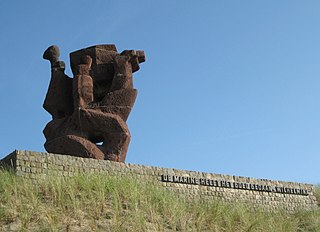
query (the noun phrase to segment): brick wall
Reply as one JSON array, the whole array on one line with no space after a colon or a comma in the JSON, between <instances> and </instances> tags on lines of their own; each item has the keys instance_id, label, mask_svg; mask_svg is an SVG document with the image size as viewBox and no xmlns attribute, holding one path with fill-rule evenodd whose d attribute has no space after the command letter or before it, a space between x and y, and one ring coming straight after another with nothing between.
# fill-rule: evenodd
<instances>
[{"instance_id":1,"label":"brick wall","mask_svg":"<svg viewBox=\"0 0 320 232\"><path fill-rule=\"evenodd\" d=\"M220 199L226 202L242 202L246 204L251 208L256 208L261 207L270 210L283 209L289 212L293 212L299 209L313 209L317 207L317 202L314 193L314 186L309 184L278 181L209 173L173 169L132 164L126 164L103 160L88 159L84 158L40 152L24 151L15 151L0 161L2 165L9 166L13 168L17 176L36 180L40 178L45 178L47 175L72 176L76 173L100 173L109 175L120 174L130 175L141 181L150 180L171 191L173 191L190 200L195 199L199 199L204 201L212 199Z\"/></svg>"}]
</instances>

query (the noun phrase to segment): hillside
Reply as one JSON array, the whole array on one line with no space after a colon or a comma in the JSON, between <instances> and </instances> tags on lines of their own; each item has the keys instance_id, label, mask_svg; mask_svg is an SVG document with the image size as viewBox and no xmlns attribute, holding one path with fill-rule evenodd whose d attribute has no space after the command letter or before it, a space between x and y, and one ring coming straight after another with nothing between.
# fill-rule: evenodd
<instances>
[{"instance_id":1,"label":"hillside","mask_svg":"<svg viewBox=\"0 0 320 232\"><path fill-rule=\"evenodd\" d=\"M320 210L309 212L300 212L290 215L280 211L272 213L262 212L251 212L242 205L226 205L218 201L202 203L198 202L187 203L175 195L157 187L151 183L140 183L135 180L123 176L114 177L102 175L78 176L66 179L51 177L35 184L30 180L22 179L5 170L0 170L0 231L7 231L287 231L320 231ZM316 188L318 200L320 200L320 189Z\"/></svg>"}]
</instances>

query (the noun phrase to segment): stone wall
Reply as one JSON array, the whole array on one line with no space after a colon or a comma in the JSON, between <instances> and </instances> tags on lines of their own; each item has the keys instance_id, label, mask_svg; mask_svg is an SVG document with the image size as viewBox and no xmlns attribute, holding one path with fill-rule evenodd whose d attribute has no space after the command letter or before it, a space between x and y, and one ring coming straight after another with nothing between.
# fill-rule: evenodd
<instances>
[{"instance_id":1,"label":"stone wall","mask_svg":"<svg viewBox=\"0 0 320 232\"><path fill-rule=\"evenodd\" d=\"M15 151L0 161L3 166L9 166L13 168L17 176L37 180L40 178L45 178L47 175L72 176L77 173L100 173L109 175L122 174L132 176L139 180L144 181L150 180L169 190L177 193L187 199L199 199L205 201L212 199L220 199L226 202L243 202L252 208L264 208L270 210L283 209L289 212L293 212L299 209L306 209L308 210L317 208L317 202L314 193L314 186L309 184L267 180L236 176L173 169L132 164L119 163L105 160L98 160L40 152L24 151Z\"/></svg>"}]
</instances>

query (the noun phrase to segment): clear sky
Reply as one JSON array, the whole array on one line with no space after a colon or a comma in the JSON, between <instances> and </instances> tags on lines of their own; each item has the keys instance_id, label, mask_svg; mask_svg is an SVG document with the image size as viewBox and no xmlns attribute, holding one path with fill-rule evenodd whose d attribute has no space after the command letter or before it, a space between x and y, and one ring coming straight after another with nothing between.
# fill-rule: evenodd
<instances>
[{"instance_id":1,"label":"clear sky","mask_svg":"<svg viewBox=\"0 0 320 232\"><path fill-rule=\"evenodd\" d=\"M114 43L120 51L127 49L145 50L148 59L134 76L135 86L140 92L128 121L132 137L126 162L148 165L269 179L304 182L320 184L320 31L320 1L277 1L218 1L214 0L190 1L108 1L104 0L52 1L29 1L2 0L0 4L0 81L0 103L1 107L0 134L0 159L15 149L45 151L43 145L45 141L42 130L51 117L42 107L50 79L50 63L42 59L43 50L54 43L60 47L62 60L66 61L66 72L70 77L69 53L92 45Z\"/></svg>"}]
</instances>

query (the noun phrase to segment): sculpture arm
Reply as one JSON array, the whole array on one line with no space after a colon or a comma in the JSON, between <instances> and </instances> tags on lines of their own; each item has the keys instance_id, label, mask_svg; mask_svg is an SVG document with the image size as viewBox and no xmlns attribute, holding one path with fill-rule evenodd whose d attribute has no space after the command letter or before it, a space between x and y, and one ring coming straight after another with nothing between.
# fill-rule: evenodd
<instances>
[{"instance_id":1,"label":"sculpture arm","mask_svg":"<svg viewBox=\"0 0 320 232\"><path fill-rule=\"evenodd\" d=\"M128 50L124 50L120 55L116 56L114 60L115 68L115 74L112 83L111 87L111 91L114 91L122 89L133 89L133 85L132 74L140 69L139 63L141 63L145 61L145 55L143 51Z\"/></svg>"},{"instance_id":2,"label":"sculpture arm","mask_svg":"<svg viewBox=\"0 0 320 232\"><path fill-rule=\"evenodd\" d=\"M72 79L64 73L65 68L65 64L63 61L59 61L60 52L58 46L54 45L46 49L43 55L43 58L50 61L51 65L51 78L49 86L43 106L48 112L52 115L53 119L62 118L68 115L71 115L73 111L72 100Z\"/></svg>"}]
</instances>

